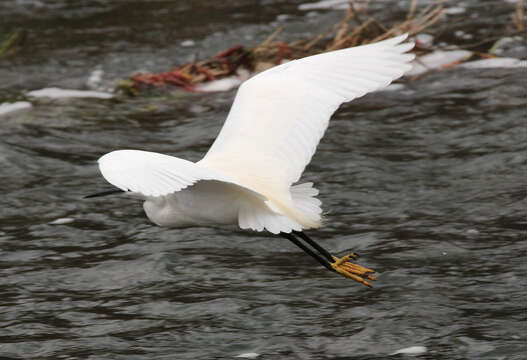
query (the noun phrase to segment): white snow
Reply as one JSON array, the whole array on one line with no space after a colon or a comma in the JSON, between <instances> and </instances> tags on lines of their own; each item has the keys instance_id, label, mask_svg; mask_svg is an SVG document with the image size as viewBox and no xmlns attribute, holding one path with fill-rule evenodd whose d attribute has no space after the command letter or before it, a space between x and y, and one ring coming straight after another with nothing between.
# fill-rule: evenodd
<instances>
[{"instance_id":1,"label":"white snow","mask_svg":"<svg viewBox=\"0 0 527 360\"><path fill-rule=\"evenodd\" d=\"M458 61L464 60L469 58L472 54L472 52L465 50L460 50L444 51L438 50L423 56L413 61L413 68L404 75L408 76L412 76L419 75L426 72L434 69L438 69L446 65L454 63Z\"/></svg>"},{"instance_id":2,"label":"white snow","mask_svg":"<svg viewBox=\"0 0 527 360\"><path fill-rule=\"evenodd\" d=\"M407 355L417 355L425 353L427 350L428 349L424 346L412 346L410 347L401 349L394 352L388 355L406 354Z\"/></svg>"},{"instance_id":3,"label":"white snow","mask_svg":"<svg viewBox=\"0 0 527 360\"><path fill-rule=\"evenodd\" d=\"M38 98L43 97L56 99L63 98L93 98L108 99L113 97L114 95L110 93L102 92L98 91L78 90L73 90L57 88L43 88L45 89L31 91L26 94L29 96Z\"/></svg>"},{"instance_id":4,"label":"white snow","mask_svg":"<svg viewBox=\"0 0 527 360\"><path fill-rule=\"evenodd\" d=\"M210 92L227 91L237 87L244 81L254 75L245 69L237 69L236 75L213 81L199 84L196 86L196 90L206 92Z\"/></svg>"},{"instance_id":5,"label":"white snow","mask_svg":"<svg viewBox=\"0 0 527 360\"><path fill-rule=\"evenodd\" d=\"M227 91L232 89L240 85L244 81L240 77L236 76L232 76L234 77L229 77L213 81L200 84L196 86L196 90L206 92L212 92Z\"/></svg>"},{"instance_id":6,"label":"white snow","mask_svg":"<svg viewBox=\"0 0 527 360\"><path fill-rule=\"evenodd\" d=\"M461 30L457 30L459 31L455 31L454 35L458 38L466 40L469 40L473 38L473 35L465 32Z\"/></svg>"},{"instance_id":7,"label":"white snow","mask_svg":"<svg viewBox=\"0 0 527 360\"><path fill-rule=\"evenodd\" d=\"M515 58L509 58L505 57L503 58L491 58L468 62L460 65L461 67L470 69L491 68L520 68L527 67L527 60L522 60Z\"/></svg>"},{"instance_id":8,"label":"white snow","mask_svg":"<svg viewBox=\"0 0 527 360\"><path fill-rule=\"evenodd\" d=\"M276 20L282 22L288 20L291 16L287 14L279 14L276 18Z\"/></svg>"},{"instance_id":9,"label":"white snow","mask_svg":"<svg viewBox=\"0 0 527 360\"><path fill-rule=\"evenodd\" d=\"M446 8L441 11L445 14L450 15L455 15L462 14L466 12L466 8L460 7L448 7L450 8Z\"/></svg>"},{"instance_id":10,"label":"white snow","mask_svg":"<svg viewBox=\"0 0 527 360\"><path fill-rule=\"evenodd\" d=\"M182 41L180 45L183 47L192 47L196 45L195 41L188 39L183 41Z\"/></svg>"},{"instance_id":11,"label":"white snow","mask_svg":"<svg viewBox=\"0 0 527 360\"><path fill-rule=\"evenodd\" d=\"M32 104L28 102L24 101L17 101L19 102L9 103L4 103L0 104L0 116L3 115L14 112L22 110L31 108Z\"/></svg>"},{"instance_id":12,"label":"white snow","mask_svg":"<svg viewBox=\"0 0 527 360\"><path fill-rule=\"evenodd\" d=\"M423 33L415 36L415 40L416 44L417 45L421 47L428 48L433 44L434 40L434 36L427 34Z\"/></svg>"},{"instance_id":13,"label":"white snow","mask_svg":"<svg viewBox=\"0 0 527 360\"><path fill-rule=\"evenodd\" d=\"M93 70L86 82L86 86L91 89L94 90L98 89L101 85L102 81L102 78L104 74L104 71L100 69Z\"/></svg>"},{"instance_id":14,"label":"white snow","mask_svg":"<svg viewBox=\"0 0 527 360\"><path fill-rule=\"evenodd\" d=\"M236 356L236 358L243 358L250 359L254 359L260 356L260 354L252 352L247 352L249 353L243 353L239 355Z\"/></svg>"},{"instance_id":15,"label":"white snow","mask_svg":"<svg viewBox=\"0 0 527 360\"><path fill-rule=\"evenodd\" d=\"M59 225L71 223L75 220L72 218L59 218L55 220L48 223L48 224L55 225Z\"/></svg>"},{"instance_id":16,"label":"white snow","mask_svg":"<svg viewBox=\"0 0 527 360\"><path fill-rule=\"evenodd\" d=\"M322 0L318 2L302 4L297 7L299 8L297 9L306 11L307 10L324 9L343 10L347 9L349 6L349 1L347 0Z\"/></svg>"}]
</instances>

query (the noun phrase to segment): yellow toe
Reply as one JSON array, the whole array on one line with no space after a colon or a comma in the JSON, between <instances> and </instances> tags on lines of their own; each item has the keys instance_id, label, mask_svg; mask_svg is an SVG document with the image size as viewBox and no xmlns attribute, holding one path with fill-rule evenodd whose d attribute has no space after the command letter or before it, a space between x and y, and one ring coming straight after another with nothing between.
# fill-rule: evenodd
<instances>
[{"instance_id":1,"label":"yellow toe","mask_svg":"<svg viewBox=\"0 0 527 360\"><path fill-rule=\"evenodd\" d=\"M341 258L333 257L335 261L331 265L334 270L338 273L344 276L353 280L369 287L371 287L371 283L370 283L363 278L373 281L377 279L370 274L375 273L374 269L367 268L360 265L349 262L349 260L354 259L358 256L352 253Z\"/></svg>"}]
</instances>

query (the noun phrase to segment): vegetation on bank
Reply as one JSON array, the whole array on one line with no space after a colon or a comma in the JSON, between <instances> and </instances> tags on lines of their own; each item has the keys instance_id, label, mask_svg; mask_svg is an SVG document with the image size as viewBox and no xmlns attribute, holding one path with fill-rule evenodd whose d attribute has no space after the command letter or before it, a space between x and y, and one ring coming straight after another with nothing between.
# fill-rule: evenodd
<instances>
[{"instance_id":1,"label":"vegetation on bank","mask_svg":"<svg viewBox=\"0 0 527 360\"><path fill-rule=\"evenodd\" d=\"M199 91L199 84L245 73L259 72L286 61L325 52L378 41L407 32L412 36L419 35L430 29L444 17L444 1L439 1L420 8L417 0L412 0L404 20L390 24L383 24L368 12L368 2L351 0L342 20L327 30L309 39L298 39L290 42L276 41L277 36L283 31L284 27L278 28L263 42L252 48L240 45L235 46L209 58L180 65L169 71L158 73L138 73L120 82L118 89L129 95L135 95L144 90L176 87L190 91ZM511 29L507 29L509 33L525 32L523 8L526 0L519 0L511 17ZM490 50L498 38L465 46L464 48L477 48L486 47L487 51L473 53L476 58L492 57ZM417 41L414 51L420 56L435 50ZM467 61L471 57L465 57L462 61Z\"/></svg>"}]
</instances>

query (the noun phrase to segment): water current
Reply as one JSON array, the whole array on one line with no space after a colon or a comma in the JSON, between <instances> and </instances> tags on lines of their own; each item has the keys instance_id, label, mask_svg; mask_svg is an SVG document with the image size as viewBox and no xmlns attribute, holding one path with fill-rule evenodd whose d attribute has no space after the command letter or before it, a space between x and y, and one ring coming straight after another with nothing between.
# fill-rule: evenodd
<instances>
[{"instance_id":1,"label":"water current","mask_svg":"<svg viewBox=\"0 0 527 360\"><path fill-rule=\"evenodd\" d=\"M420 346L419 359L527 359L527 123L527 78L525 69L463 69L454 67L422 76L398 90L378 92L345 105L338 111L303 178L316 183L327 214L326 227L309 234L340 255L352 250L361 254L361 264L377 269L379 278L371 290L326 271L290 243L266 234L223 228L164 229L151 225L138 202L118 196L84 201L81 196L108 187L97 171L96 158L117 148L145 149L198 161L216 137L236 92L108 99L33 100L33 108L0 118L0 139L0 359L230 359L243 354L261 359L365 359L404 358L408 355L389 355L399 349ZM81 88L92 70L103 69L108 82L143 67L156 71L241 43L254 43L266 37L283 18L291 22L284 36L307 36L343 15L338 11L301 12L298 1L150 1L34 1L4 0L0 6L2 32L25 29L27 43L18 54L0 61L0 101L24 100L24 91L49 86ZM511 5L504 1L466 1L467 12L456 25L480 39L510 21ZM374 6L388 19L387 1ZM187 38L196 42L193 48L179 46Z\"/></svg>"}]
</instances>

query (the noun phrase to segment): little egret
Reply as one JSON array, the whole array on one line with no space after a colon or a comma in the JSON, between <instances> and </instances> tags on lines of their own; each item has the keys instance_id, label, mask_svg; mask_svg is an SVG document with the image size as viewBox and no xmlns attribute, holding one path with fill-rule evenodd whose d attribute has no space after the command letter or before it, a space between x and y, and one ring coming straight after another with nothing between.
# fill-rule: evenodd
<instances>
[{"instance_id":1,"label":"little egret","mask_svg":"<svg viewBox=\"0 0 527 360\"><path fill-rule=\"evenodd\" d=\"M103 156L97 161L103 177L117 188L86 196L92 197L125 192L145 200L143 206L149 219L156 225L174 227L236 225L243 229L269 232L290 240L328 269L368 286L374 271L349 261L357 256L351 254L338 259L305 234L302 230L322 227L320 202L316 197L319 191L310 183L295 184L311 159L332 115L341 104L387 86L411 68L410 61L415 57L407 52L413 48L413 43L402 43L407 38L407 34L371 44L324 53L285 63L258 74L246 81L241 85L222 129L205 156L196 163L163 154L136 150L117 150Z\"/></svg>"}]
</instances>

